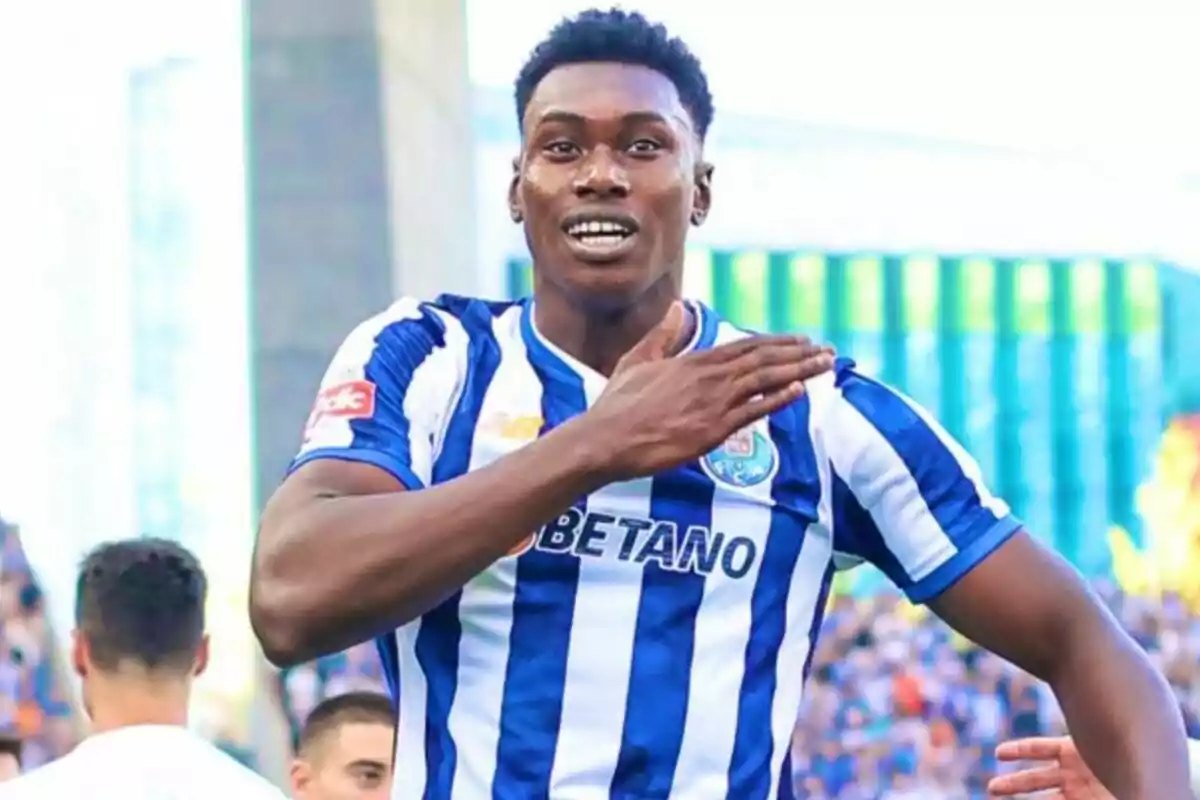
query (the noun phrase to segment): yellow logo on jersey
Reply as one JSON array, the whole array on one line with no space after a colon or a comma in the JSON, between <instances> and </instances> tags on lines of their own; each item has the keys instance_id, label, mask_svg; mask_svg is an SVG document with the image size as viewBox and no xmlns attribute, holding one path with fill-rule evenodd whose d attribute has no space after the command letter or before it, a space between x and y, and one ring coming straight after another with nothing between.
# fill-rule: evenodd
<instances>
[{"instance_id":1,"label":"yellow logo on jersey","mask_svg":"<svg viewBox=\"0 0 1200 800\"><path fill-rule=\"evenodd\" d=\"M497 414L485 422L481 427L486 433L493 434L505 439L524 441L530 441L537 438L543 426L544 422L540 416L529 415L519 416L512 416L505 414Z\"/></svg>"}]
</instances>

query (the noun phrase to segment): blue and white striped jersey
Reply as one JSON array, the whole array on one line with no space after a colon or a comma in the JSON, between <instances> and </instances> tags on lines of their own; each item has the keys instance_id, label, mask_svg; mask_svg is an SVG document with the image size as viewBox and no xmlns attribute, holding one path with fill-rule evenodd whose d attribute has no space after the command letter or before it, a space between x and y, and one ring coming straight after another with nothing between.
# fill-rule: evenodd
<instances>
[{"instance_id":1,"label":"blue and white striped jersey","mask_svg":"<svg viewBox=\"0 0 1200 800\"><path fill-rule=\"evenodd\" d=\"M700 461L642 480L611 485L582 499L435 609L379 641L391 689L399 695L399 734L393 798L601 799L790 797L789 743L834 570L865 561L877 565L916 602L932 599L1020 528L1005 504L988 493L973 462L924 411L893 390L855 372L851 361L841 360L834 373L809 381L806 397L735 436ZM446 296L431 304L404 299L350 333L327 372L295 466L329 457L374 464L414 491L485 466L588 408L605 388L605 379L546 341L532 324L530 303L496 303ZM700 321L689 349L703 349L747 335L699 304L691 304Z\"/></svg>"}]
</instances>

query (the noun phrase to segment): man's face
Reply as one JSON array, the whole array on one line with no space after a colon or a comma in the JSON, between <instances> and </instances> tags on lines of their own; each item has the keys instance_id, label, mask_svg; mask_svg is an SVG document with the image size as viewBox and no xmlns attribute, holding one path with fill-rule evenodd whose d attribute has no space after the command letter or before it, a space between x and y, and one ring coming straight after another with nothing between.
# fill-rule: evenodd
<instances>
[{"instance_id":1,"label":"man's face","mask_svg":"<svg viewBox=\"0 0 1200 800\"><path fill-rule=\"evenodd\" d=\"M522 152L515 165L509 201L515 214L524 220L525 232L540 277L581 302L613 310L627 308L662 281L680 281L685 240L689 224L698 224L708 212L710 168L701 162L700 144L691 119L670 79L645 67L610 63L585 63L558 67L538 84L524 115Z\"/></svg>"},{"instance_id":2,"label":"man's face","mask_svg":"<svg viewBox=\"0 0 1200 800\"><path fill-rule=\"evenodd\" d=\"M376 723L346 723L314 745L313 751L295 763L292 771L293 793L296 800L386 800L390 787L390 766L392 759L393 731L391 727Z\"/></svg>"},{"instance_id":3,"label":"man's face","mask_svg":"<svg viewBox=\"0 0 1200 800\"><path fill-rule=\"evenodd\" d=\"M16 757L10 753L0 753L0 783L14 779L20 775L20 765Z\"/></svg>"}]
</instances>

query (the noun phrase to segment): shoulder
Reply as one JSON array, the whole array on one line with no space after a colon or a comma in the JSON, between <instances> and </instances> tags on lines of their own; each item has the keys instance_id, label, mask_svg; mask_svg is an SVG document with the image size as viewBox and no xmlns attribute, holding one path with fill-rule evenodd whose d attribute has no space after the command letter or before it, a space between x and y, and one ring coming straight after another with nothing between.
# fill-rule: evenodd
<instances>
[{"instance_id":1,"label":"shoulder","mask_svg":"<svg viewBox=\"0 0 1200 800\"><path fill-rule=\"evenodd\" d=\"M281 800L284 796L282 792L262 776L242 764L218 747L197 737L192 742L193 758L193 765L198 777L203 777L210 782L210 789L230 792L230 796L234 796L248 800Z\"/></svg>"},{"instance_id":2,"label":"shoulder","mask_svg":"<svg viewBox=\"0 0 1200 800\"><path fill-rule=\"evenodd\" d=\"M323 383L328 386L365 378L386 391L389 385L396 384L405 387L419 376L420 383L450 388L460 381L471 364L470 354L472 343L494 337L506 318L515 318L518 304L451 295L443 295L429 303L409 297L401 297L386 309L359 324L345 339L330 365Z\"/></svg>"},{"instance_id":3,"label":"shoulder","mask_svg":"<svg viewBox=\"0 0 1200 800\"><path fill-rule=\"evenodd\" d=\"M368 351L382 343L399 343L409 347L425 346L431 349L452 345L455 339L491 325L496 318L517 307L517 303L445 294L432 301L421 301L411 297L401 297L385 309L360 323L346 338L344 348L355 347Z\"/></svg>"},{"instance_id":4,"label":"shoulder","mask_svg":"<svg viewBox=\"0 0 1200 800\"><path fill-rule=\"evenodd\" d=\"M5 800L24 800L36 798L74 796L84 790L84 785L88 770L74 769L76 760L69 754L57 760L44 765L22 775L4 786L2 794Z\"/></svg>"}]
</instances>

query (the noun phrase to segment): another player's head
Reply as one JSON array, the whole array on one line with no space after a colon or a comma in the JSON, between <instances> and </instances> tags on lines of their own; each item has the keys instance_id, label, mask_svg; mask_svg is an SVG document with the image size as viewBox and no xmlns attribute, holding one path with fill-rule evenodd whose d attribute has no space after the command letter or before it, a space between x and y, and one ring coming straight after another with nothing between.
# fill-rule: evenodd
<instances>
[{"instance_id":1,"label":"another player's head","mask_svg":"<svg viewBox=\"0 0 1200 800\"><path fill-rule=\"evenodd\" d=\"M78 577L75 616L76 626L72 664L83 680L83 702L97 729L140 723L183 724L192 680L206 668L209 644L205 632L206 575L194 555L177 543L160 539L140 538L100 545L83 560Z\"/></svg>"},{"instance_id":2,"label":"another player's head","mask_svg":"<svg viewBox=\"0 0 1200 800\"><path fill-rule=\"evenodd\" d=\"M8 736L0 736L0 783L14 779L20 775L22 763L22 743L19 738Z\"/></svg>"},{"instance_id":3,"label":"another player's head","mask_svg":"<svg viewBox=\"0 0 1200 800\"><path fill-rule=\"evenodd\" d=\"M395 730L395 712L390 700L385 695L368 692L354 692L329 698L317 705L308 717L301 732L297 754L291 769L292 795L297 800L384 800L389 790Z\"/></svg>"},{"instance_id":4,"label":"another player's head","mask_svg":"<svg viewBox=\"0 0 1200 800\"><path fill-rule=\"evenodd\" d=\"M588 10L559 24L532 52L515 83L515 96L522 136L522 150L515 162L509 201L514 220L522 222L535 263L539 290L553 291L581 305L601 311L621 312L650 292L678 294L688 225L702 224L710 208L712 167L703 160L703 143L713 116L713 101L700 63L682 41L636 12Z\"/></svg>"}]
</instances>

